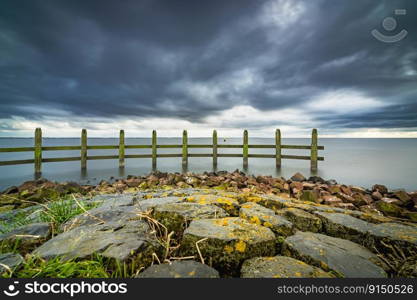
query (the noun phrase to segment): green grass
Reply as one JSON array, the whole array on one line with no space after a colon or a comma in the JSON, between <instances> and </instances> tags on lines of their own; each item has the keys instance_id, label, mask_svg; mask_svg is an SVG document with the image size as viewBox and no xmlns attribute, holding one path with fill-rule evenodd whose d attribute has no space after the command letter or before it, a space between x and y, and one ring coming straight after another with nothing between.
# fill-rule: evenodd
<instances>
[{"instance_id":1,"label":"green grass","mask_svg":"<svg viewBox=\"0 0 417 300\"><path fill-rule=\"evenodd\" d=\"M89 203L80 200L76 200L73 196L72 198L66 199L62 198L58 200L47 203L44 208L40 214L40 220L43 222L47 222L52 224L52 228L55 233L60 232L60 226L75 216L84 213L84 212L97 206L97 203Z\"/></svg>"},{"instance_id":2,"label":"green grass","mask_svg":"<svg viewBox=\"0 0 417 300\"><path fill-rule=\"evenodd\" d=\"M0 221L0 234L8 233L16 228L29 224L31 221L27 219L28 214L26 213L19 213L15 215L11 221Z\"/></svg>"},{"instance_id":3,"label":"green grass","mask_svg":"<svg viewBox=\"0 0 417 300\"><path fill-rule=\"evenodd\" d=\"M57 258L46 260L33 256L28 256L23 264L18 268L12 272L6 272L0 275L0 277L7 278L128 278L133 277L137 272L135 265L128 265L125 263L115 263L99 255L96 255L90 259L78 261L76 260L64 260L61 258Z\"/></svg>"}]
</instances>

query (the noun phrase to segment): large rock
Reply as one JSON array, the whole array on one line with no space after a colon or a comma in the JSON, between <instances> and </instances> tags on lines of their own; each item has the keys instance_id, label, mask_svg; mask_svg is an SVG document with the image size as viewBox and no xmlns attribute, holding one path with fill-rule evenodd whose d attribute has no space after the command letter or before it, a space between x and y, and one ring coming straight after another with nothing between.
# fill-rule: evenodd
<instances>
[{"instance_id":1,"label":"large rock","mask_svg":"<svg viewBox=\"0 0 417 300\"><path fill-rule=\"evenodd\" d=\"M369 228L369 235L371 238L366 241L369 248L375 247L386 251L392 251L392 249L387 249L386 245L395 246L399 248L407 255L411 255L417 253L417 226L409 226L401 224L395 223L382 223L374 225Z\"/></svg>"},{"instance_id":2,"label":"large rock","mask_svg":"<svg viewBox=\"0 0 417 300\"><path fill-rule=\"evenodd\" d=\"M300 173L298 172L294 174L290 179L293 181L299 182L306 181L306 178Z\"/></svg>"},{"instance_id":3,"label":"large rock","mask_svg":"<svg viewBox=\"0 0 417 300\"><path fill-rule=\"evenodd\" d=\"M56 236L37 248L33 253L43 258L48 259L60 256L65 259L80 258L88 258L95 254L99 254L105 257L122 262L134 262L140 266L148 266L152 261L152 252L161 254L161 247L150 227L144 220L140 220L131 207L129 212L126 208L120 208L109 211L104 211L99 208L76 218L70 222L71 226L67 227L67 231Z\"/></svg>"},{"instance_id":4,"label":"large rock","mask_svg":"<svg viewBox=\"0 0 417 300\"><path fill-rule=\"evenodd\" d=\"M326 272L319 268L309 265L302 261L290 257L282 256L277 256L273 257L258 257L247 260L243 263L241 270L241 277L244 278L325 278L334 277L334 275Z\"/></svg>"},{"instance_id":5,"label":"large rock","mask_svg":"<svg viewBox=\"0 0 417 300\"><path fill-rule=\"evenodd\" d=\"M204 204L209 204L218 206L223 209L228 213L233 216L237 216L240 208L239 203L236 199L208 194L210 195L194 195L187 197L186 196L186 201L195 203Z\"/></svg>"},{"instance_id":6,"label":"large rock","mask_svg":"<svg viewBox=\"0 0 417 300\"><path fill-rule=\"evenodd\" d=\"M14 253L2 253L4 254L0 254L0 274L6 271L12 271L17 268L20 264L22 264L24 260L22 256L18 254Z\"/></svg>"},{"instance_id":7,"label":"large rock","mask_svg":"<svg viewBox=\"0 0 417 300\"><path fill-rule=\"evenodd\" d=\"M296 228L303 231L320 232L322 229L322 223L321 219L314 215L303 210L296 208L285 208L287 209L277 210L276 213L284 216L292 223L294 224Z\"/></svg>"},{"instance_id":8,"label":"large rock","mask_svg":"<svg viewBox=\"0 0 417 300\"><path fill-rule=\"evenodd\" d=\"M330 235L350 240L361 244L372 250L376 247L384 252L388 251L386 245L395 245L399 247L404 251L409 250L409 254L417 250L417 226L410 226L396 223L388 222L377 224L369 223L348 215L339 213L333 213L317 212L316 214L322 218L325 232Z\"/></svg>"},{"instance_id":9,"label":"large rock","mask_svg":"<svg viewBox=\"0 0 417 300\"><path fill-rule=\"evenodd\" d=\"M149 267L138 275L137 278L219 278L219 273L214 269L204 264L199 263L195 261L173 261L175 262L165 264L153 265Z\"/></svg>"},{"instance_id":10,"label":"large rock","mask_svg":"<svg viewBox=\"0 0 417 300\"><path fill-rule=\"evenodd\" d=\"M139 200L137 204L137 206L140 210L145 211L152 209L158 205L170 203L176 203L183 202L183 197L176 197L172 196L170 197L153 198L147 199Z\"/></svg>"},{"instance_id":11,"label":"large rock","mask_svg":"<svg viewBox=\"0 0 417 300\"><path fill-rule=\"evenodd\" d=\"M24 253L31 250L35 246L46 240L51 234L50 225L47 223L34 223L26 225L17 228L7 233L0 235L0 244L7 244L12 247L16 247Z\"/></svg>"},{"instance_id":12,"label":"large rock","mask_svg":"<svg viewBox=\"0 0 417 300\"><path fill-rule=\"evenodd\" d=\"M351 240L355 242L361 243L366 237L369 229L373 224L366 222L362 220L343 213L338 213L316 212L315 214L321 218L323 222L324 231L329 235L342 238Z\"/></svg>"},{"instance_id":13,"label":"large rock","mask_svg":"<svg viewBox=\"0 0 417 300\"><path fill-rule=\"evenodd\" d=\"M240 264L245 260L253 257L262 256L273 256L276 251L276 242L274 233L268 228L250 223L243 219L234 217L229 218L196 220L192 221L184 233L181 245L181 251L185 256L192 255L199 258L199 252L196 246L200 249L202 257L222 273L229 275L237 275L238 273Z\"/></svg>"},{"instance_id":14,"label":"large rock","mask_svg":"<svg viewBox=\"0 0 417 300\"><path fill-rule=\"evenodd\" d=\"M276 215L274 211L270 209L264 207L256 203L252 202L249 202L242 204L239 213L239 217L243 218L249 221L249 222L264 226L269 228L275 233L282 236L288 236L294 233L294 225L286 219L284 217Z\"/></svg>"},{"instance_id":15,"label":"large rock","mask_svg":"<svg viewBox=\"0 0 417 300\"><path fill-rule=\"evenodd\" d=\"M283 244L283 248L282 253L287 256L291 256L301 260L307 263L321 268L326 271L332 271L337 277L370 278L380 278L388 276L384 270L376 264L381 263L378 257L365 248L357 244L347 240L332 237L317 233L303 232L298 232L294 235L286 238Z\"/></svg>"},{"instance_id":16,"label":"large rock","mask_svg":"<svg viewBox=\"0 0 417 300\"><path fill-rule=\"evenodd\" d=\"M226 211L219 207L214 205L208 205L196 203L168 203L164 204L158 205L154 208L153 217L167 227L168 231L173 231L181 234L190 221L198 219L211 219L228 217L229 216Z\"/></svg>"}]
</instances>

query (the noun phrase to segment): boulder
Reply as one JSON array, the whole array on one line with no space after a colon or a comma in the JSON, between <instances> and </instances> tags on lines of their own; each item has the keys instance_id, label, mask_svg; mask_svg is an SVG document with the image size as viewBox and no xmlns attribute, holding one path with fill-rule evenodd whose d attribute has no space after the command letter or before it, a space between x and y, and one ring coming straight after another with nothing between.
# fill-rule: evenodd
<instances>
[{"instance_id":1,"label":"boulder","mask_svg":"<svg viewBox=\"0 0 417 300\"><path fill-rule=\"evenodd\" d=\"M308 179L309 182L320 183L322 184L325 183L325 180L322 178L318 176L310 176Z\"/></svg>"},{"instance_id":2,"label":"boulder","mask_svg":"<svg viewBox=\"0 0 417 300\"><path fill-rule=\"evenodd\" d=\"M232 275L237 275L241 263L245 260L253 257L262 256L271 256L275 255L276 238L273 232L268 228L250 223L241 218L233 217L218 219L205 219L192 221L189 226L184 232L183 238L181 244L181 253L185 256L192 255L199 257L199 248L202 257L223 274Z\"/></svg>"},{"instance_id":3,"label":"boulder","mask_svg":"<svg viewBox=\"0 0 417 300\"><path fill-rule=\"evenodd\" d=\"M7 233L0 235L0 244L5 243L13 247L17 246L19 250L24 253L28 251L32 250L32 248L44 241L50 236L51 232L50 225L47 223L33 223L31 224L25 225L17 228Z\"/></svg>"},{"instance_id":4,"label":"boulder","mask_svg":"<svg viewBox=\"0 0 417 300\"><path fill-rule=\"evenodd\" d=\"M276 215L274 211L270 209L264 207L256 203L252 202L249 202L242 204L239 213L239 217L248 220L249 222L264 226L269 228L275 233L282 236L286 236L290 235L294 233L294 225L285 218L281 216Z\"/></svg>"},{"instance_id":5,"label":"boulder","mask_svg":"<svg viewBox=\"0 0 417 300\"><path fill-rule=\"evenodd\" d=\"M210 204L215 205L223 209L228 213L233 216L238 216L239 212L239 207L240 209L239 203L236 199L225 197L210 194L206 195L202 195L197 194L185 198L186 201L195 203L204 204Z\"/></svg>"},{"instance_id":6,"label":"boulder","mask_svg":"<svg viewBox=\"0 0 417 300\"><path fill-rule=\"evenodd\" d=\"M329 205L334 205L338 203L342 203L342 200L334 196L323 196L324 204Z\"/></svg>"},{"instance_id":7,"label":"boulder","mask_svg":"<svg viewBox=\"0 0 417 300\"><path fill-rule=\"evenodd\" d=\"M170 197L151 198L147 199L137 199L137 206L140 210L145 211L152 209L156 206L159 205L169 203L176 203L183 202L183 197L176 197L172 196Z\"/></svg>"},{"instance_id":8,"label":"boulder","mask_svg":"<svg viewBox=\"0 0 417 300\"><path fill-rule=\"evenodd\" d=\"M286 256L276 256L274 257L258 257L246 260L243 264L241 270L241 277L244 278L325 278L334 277L334 275L328 273L317 267L309 265L302 261Z\"/></svg>"},{"instance_id":9,"label":"boulder","mask_svg":"<svg viewBox=\"0 0 417 300\"><path fill-rule=\"evenodd\" d=\"M73 225L68 227L67 231L54 237L36 249L32 254L48 259L60 256L64 259L83 258L89 258L94 254L99 254L107 258L121 262L134 262L140 266L148 266L152 261L152 252L162 254L162 247L158 242L153 232L146 221L140 219L135 213L132 208L118 208L110 211L96 210L75 218L68 223Z\"/></svg>"},{"instance_id":10,"label":"boulder","mask_svg":"<svg viewBox=\"0 0 417 300\"><path fill-rule=\"evenodd\" d=\"M322 223L321 219L314 215L303 210L296 208L288 208L284 209L278 210L275 212L280 215L284 216L292 223L293 223L296 228L303 231L320 232L322 229Z\"/></svg>"},{"instance_id":11,"label":"boulder","mask_svg":"<svg viewBox=\"0 0 417 300\"><path fill-rule=\"evenodd\" d=\"M293 181L297 181L299 182L306 181L306 178L300 173L298 172L294 174L290 179Z\"/></svg>"},{"instance_id":12,"label":"boulder","mask_svg":"<svg viewBox=\"0 0 417 300\"><path fill-rule=\"evenodd\" d=\"M383 278L388 276L382 268L376 264L381 262L378 257L365 248L357 244L347 240L336 238L321 234L308 232L298 232L294 235L286 238L283 244L283 248L282 253L287 256L291 256L301 260L309 264L319 267L325 271L331 272L339 277L362 278Z\"/></svg>"},{"instance_id":13,"label":"boulder","mask_svg":"<svg viewBox=\"0 0 417 300\"><path fill-rule=\"evenodd\" d=\"M379 184L375 184L374 186L373 184L372 190L373 192L377 191L383 195L384 194L388 193L388 188L384 185Z\"/></svg>"},{"instance_id":14,"label":"boulder","mask_svg":"<svg viewBox=\"0 0 417 300\"><path fill-rule=\"evenodd\" d=\"M191 220L204 219L211 219L228 217L229 216L226 211L219 207L214 205L208 205L197 203L167 203L155 206L153 213L153 217L167 227L168 231L173 231L177 233L181 233L185 228Z\"/></svg>"},{"instance_id":15,"label":"boulder","mask_svg":"<svg viewBox=\"0 0 417 300\"><path fill-rule=\"evenodd\" d=\"M417 226L411 226L389 222L385 222L377 224L370 223L348 215L339 213L332 213L318 212L315 214L321 217L323 221L324 231L328 234L333 236L351 240L355 242L360 243L371 250L378 249L382 252L386 252L388 245L393 246L395 245L399 247L405 252L411 253L417 250Z\"/></svg>"},{"instance_id":16,"label":"boulder","mask_svg":"<svg viewBox=\"0 0 417 300\"><path fill-rule=\"evenodd\" d=\"M319 203L323 200L320 199L320 194L318 190L303 190L301 193L300 200L304 201L315 202L315 203Z\"/></svg>"},{"instance_id":17,"label":"boulder","mask_svg":"<svg viewBox=\"0 0 417 300\"><path fill-rule=\"evenodd\" d=\"M0 274L7 271L12 271L22 264L24 261L23 257L21 255L14 253L0 253Z\"/></svg>"},{"instance_id":18,"label":"boulder","mask_svg":"<svg viewBox=\"0 0 417 300\"><path fill-rule=\"evenodd\" d=\"M175 262L150 266L138 275L137 278L219 278L219 274L218 271L204 264L194 261L173 261Z\"/></svg>"},{"instance_id":19,"label":"boulder","mask_svg":"<svg viewBox=\"0 0 417 300\"><path fill-rule=\"evenodd\" d=\"M391 202L387 202L386 200L381 200L376 202L375 203L375 207L380 211L386 215L388 216L397 217L401 216L403 209L397 205Z\"/></svg>"},{"instance_id":20,"label":"boulder","mask_svg":"<svg viewBox=\"0 0 417 300\"><path fill-rule=\"evenodd\" d=\"M373 199L377 201L382 199L383 197L383 195L378 191L374 191L371 196Z\"/></svg>"}]
</instances>

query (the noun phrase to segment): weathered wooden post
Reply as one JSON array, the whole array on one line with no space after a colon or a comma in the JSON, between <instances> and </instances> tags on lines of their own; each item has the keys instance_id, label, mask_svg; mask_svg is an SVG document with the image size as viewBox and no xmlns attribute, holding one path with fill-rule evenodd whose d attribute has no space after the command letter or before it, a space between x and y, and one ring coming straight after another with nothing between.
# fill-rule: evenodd
<instances>
[{"instance_id":1,"label":"weathered wooden post","mask_svg":"<svg viewBox=\"0 0 417 300\"><path fill-rule=\"evenodd\" d=\"M84 169L84 171L87 167L87 133L86 129L82 129L81 138L81 169Z\"/></svg>"},{"instance_id":2,"label":"weathered wooden post","mask_svg":"<svg viewBox=\"0 0 417 300\"><path fill-rule=\"evenodd\" d=\"M182 163L184 166L188 165L188 138L187 131L185 130L183 131L182 148Z\"/></svg>"},{"instance_id":3,"label":"weathered wooden post","mask_svg":"<svg viewBox=\"0 0 417 300\"><path fill-rule=\"evenodd\" d=\"M281 168L281 134L280 129L277 129L275 133L275 139L276 157L276 168Z\"/></svg>"},{"instance_id":4,"label":"weathered wooden post","mask_svg":"<svg viewBox=\"0 0 417 300\"><path fill-rule=\"evenodd\" d=\"M42 133L41 128L37 128L35 129L34 146L34 167L35 175L40 175L41 171L42 159Z\"/></svg>"},{"instance_id":5,"label":"weathered wooden post","mask_svg":"<svg viewBox=\"0 0 417 300\"><path fill-rule=\"evenodd\" d=\"M216 167L217 165L217 158L218 150L217 146L218 144L217 131L215 130L213 130L213 141L212 139L213 145L213 166Z\"/></svg>"},{"instance_id":6,"label":"weathered wooden post","mask_svg":"<svg viewBox=\"0 0 417 300\"><path fill-rule=\"evenodd\" d=\"M313 171L317 171L318 159L318 138L317 129L313 129L312 131L311 150L311 170Z\"/></svg>"},{"instance_id":7,"label":"weathered wooden post","mask_svg":"<svg viewBox=\"0 0 417 300\"><path fill-rule=\"evenodd\" d=\"M243 166L245 169L248 165L248 132L247 130L244 130L243 141Z\"/></svg>"},{"instance_id":8,"label":"weathered wooden post","mask_svg":"<svg viewBox=\"0 0 417 300\"><path fill-rule=\"evenodd\" d=\"M152 133L152 168L155 169L157 164L157 134L156 130L153 130Z\"/></svg>"},{"instance_id":9,"label":"weathered wooden post","mask_svg":"<svg viewBox=\"0 0 417 300\"><path fill-rule=\"evenodd\" d=\"M125 164L125 139L124 130L120 130L119 137L119 168L124 168Z\"/></svg>"}]
</instances>

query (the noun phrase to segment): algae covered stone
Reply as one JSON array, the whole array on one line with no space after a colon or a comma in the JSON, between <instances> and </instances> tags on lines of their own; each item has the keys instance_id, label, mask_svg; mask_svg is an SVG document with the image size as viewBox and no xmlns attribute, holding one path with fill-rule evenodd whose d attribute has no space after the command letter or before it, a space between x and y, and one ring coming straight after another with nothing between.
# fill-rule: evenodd
<instances>
[{"instance_id":1,"label":"algae covered stone","mask_svg":"<svg viewBox=\"0 0 417 300\"><path fill-rule=\"evenodd\" d=\"M274 232L279 235L286 236L290 235L294 233L294 225L286 219L284 217L276 215L274 211L256 203L252 202L249 202L242 204L239 213L239 217L243 218L247 220L252 223L270 228Z\"/></svg>"},{"instance_id":2,"label":"algae covered stone","mask_svg":"<svg viewBox=\"0 0 417 300\"><path fill-rule=\"evenodd\" d=\"M138 200L137 206L140 210L145 211L153 208L158 205L169 203L178 203L183 201L184 199L183 197L179 197L171 196L169 197L152 198L146 199Z\"/></svg>"},{"instance_id":3,"label":"algae covered stone","mask_svg":"<svg viewBox=\"0 0 417 300\"><path fill-rule=\"evenodd\" d=\"M239 203L236 199L221 196L209 194L205 195L201 195L197 194L197 195L188 196L185 200L189 202L197 203L202 204L208 204L215 205L223 209L228 213L233 216L237 216L240 208Z\"/></svg>"},{"instance_id":4,"label":"algae covered stone","mask_svg":"<svg viewBox=\"0 0 417 300\"><path fill-rule=\"evenodd\" d=\"M229 216L224 209L214 205L208 205L196 203L167 203L159 205L154 208L153 217L167 227L168 231L181 232L191 220L201 219L222 218Z\"/></svg>"},{"instance_id":5,"label":"algae covered stone","mask_svg":"<svg viewBox=\"0 0 417 300\"><path fill-rule=\"evenodd\" d=\"M138 275L137 278L219 278L219 274L218 271L204 264L194 261L175 261L170 263L155 265L150 266Z\"/></svg>"},{"instance_id":6,"label":"algae covered stone","mask_svg":"<svg viewBox=\"0 0 417 300\"><path fill-rule=\"evenodd\" d=\"M274 233L268 228L258 225L250 223L241 218L231 217L218 219L205 219L192 221L184 233L181 245L181 251L185 256L190 255L199 256L199 249L203 258L210 264L222 273L229 275L235 275L238 273L240 264L245 260L253 257L262 256L274 256L276 243Z\"/></svg>"},{"instance_id":7,"label":"algae covered stone","mask_svg":"<svg viewBox=\"0 0 417 300\"><path fill-rule=\"evenodd\" d=\"M303 210L296 208L287 208L285 209L277 210L276 213L284 216L292 223L293 223L296 228L303 231L318 232L322 231L322 223L321 219L314 215Z\"/></svg>"},{"instance_id":8,"label":"algae covered stone","mask_svg":"<svg viewBox=\"0 0 417 300\"><path fill-rule=\"evenodd\" d=\"M302 261L286 256L276 256L274 257L258 257L247 260L243 263L241 270L241 277L244 278L324 278L335 277L335 276L322 270L322 269L309 265Z\"/></svg>"},{"instance_id":9,"label":"algae covered stone","mask_svg":"<svg viewBox=\"0 0 417 300\"><path fill-rule=\"evenodd\" d=\"M376 255L360 245L344 239L336 238L321 234L308 232L297 232L296 234L285 239L282 251L284 255L293 257L301 260L307 263L321 268L326 271L330 271L339 277L357 277L382 278L387 276L383 268L379 266L383 264Z\"/></svg>"}]
</instances>

